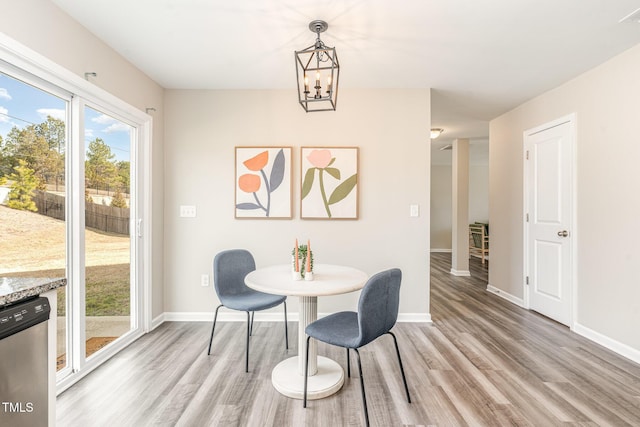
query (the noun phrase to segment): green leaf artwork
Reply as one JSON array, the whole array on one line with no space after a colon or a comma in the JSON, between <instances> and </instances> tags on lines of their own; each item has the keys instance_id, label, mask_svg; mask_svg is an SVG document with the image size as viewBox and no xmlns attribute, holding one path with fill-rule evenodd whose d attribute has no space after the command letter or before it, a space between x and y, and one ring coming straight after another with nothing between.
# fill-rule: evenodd
<instances>
[{"instance_id":1,"label":"green leaf artwork","mask_svg":"<svg viewBox=\"0 0 640 427\"><path fill-rule=\"evenodd\" d=\"M328 203L330 205L337 203L345 199L357 184L357 174L354 174L339 185L335 188L330 197Z\"/></svg>"},{"instance_id":2,"label":"green leaf artwork","mask_svg":"<svg viewBox=\"0 0 640 427\"><path fill-rule=\"evenodd\" d=\"M357 159L358 149L354 147L323 149L312 149L303 147L303 163L305 159L310 166L304 173L301 190L301 198L303 202L301 216L311 218L330 218L357 219L357 184L358 180L357 165ZM356 190L356 198L348 198L355 190ZM348 173L348 178L342 180L342 176ZM336 216L333 212L337 209L340 213Z\"/></svg>"},{"instance_id":3,"label":"green leaf artwork","mask_svg":"<svg viewBox=\"0 0 640 427\"><path fill-rule=\"evenodd\" d=\"M304 199L309 193L310 192L313 185L315 174L315 168L309 168L306 173L304 179L302 187L302 191L301 198Z\"/></svg>"}]
</instances>

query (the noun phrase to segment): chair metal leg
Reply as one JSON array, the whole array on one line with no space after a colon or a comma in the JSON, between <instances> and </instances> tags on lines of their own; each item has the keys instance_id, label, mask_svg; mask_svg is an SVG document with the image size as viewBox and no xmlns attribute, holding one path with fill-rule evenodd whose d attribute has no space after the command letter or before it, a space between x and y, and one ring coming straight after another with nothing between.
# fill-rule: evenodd
<instances>
[{"instance_id":1,"label":"chair metal leg","mask_svg":"<svg viewBox=\"0 0 640 427\"><path fill-rule=\"evenodd\" d=\"M368 426L370 425L369 422L368 412L366 398L365 389L363 379L362 371L361 360L358 349L354 349L357 355L357 357L359 372L361 388L363 403L365 419L365 425Z\"/></svg>"},{"instance_id":2,"label":"chair metal leg","mask_svg":"<svg viewBox=\"0 0 640 427\"><path fill-rule=\"evenodd\" d=\"M305 368L304 381L303 402L303 408L306 408L307 404L307 392L308 372L309 352L310 336L308 336L306 341L305 358Z\"/></svg>"},{"instance_id":3,"label":"chair metal leg","mask_svg":"<svg viewBox=\"0 0 640 427\"><path fill-rule=\"evenodd\" d=\"M250 330L249 334L252 335L253 324L254 320L255 311L253 312L251 312L250 329Z\"/></svg>"},{"instance_id":4,"label":"chair metal leg","mask_svg":"<svg viewBox=\"0 0 640 427\"><path fill-rule=\"evenodd\" d=\"M392 332L386 332L393 337L397 355L401 372L403 380L407 398L408 403L411 403L411 401L408 387L402 362L396 337Z\"/></svg>"},{"instance_id":5,"label":"chair metal leg","mask_svg":"<svg viewBox=\"0 0 640 427\"><path fill-rule=\"evenodd\" d=\"M210 355L213 337L214 335L215 328L217 317L218 312L219 308L223 306L221 303L216 309L215 312L212 330L211 333L210 340L208 348L208 353L206 354Z\"/></svg>"},{"instance_id":6,"label":"chair metal leg","mask_svg":"<svg viewBox=\"0 0 640 427\"><path fill-rule=\"evenodd\" d=\"M347 358L347 377L350 378L350 355L349 348L346 348Z\"/></svg>"},{"instance_id":7,"label":"chair metal leg","mask_svg":"<svg viewBox=\"0 0 640 427\"><path fill-rule=\"evenodd\" d=\"M287 312L286 301L284 301L284 311L285 331L285 345L287 351L289 349L288 344L288 331Z\"/></svg>"},{"instance_id":8,"label":"chair metal leg","mask_svg":"<svg viewBox=\"0 0 640 427\"><path fill-rule=\"evenodd\" d=\"M247 310L247 328L246 347L246 351L245 372L249 373L248 372L249 356L249 340L251 332L251 327L250 314Z\"/></svg>"}]
</instances>

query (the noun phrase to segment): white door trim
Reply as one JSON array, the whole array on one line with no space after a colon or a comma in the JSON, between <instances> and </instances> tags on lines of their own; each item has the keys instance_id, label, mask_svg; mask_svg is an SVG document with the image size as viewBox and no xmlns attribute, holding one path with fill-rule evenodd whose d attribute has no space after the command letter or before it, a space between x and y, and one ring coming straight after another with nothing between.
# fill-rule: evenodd
<instances>
[{"instance_id":1,"label":"white door trim","mask_svg":"<svg viewBox=\"0 0 640 427\"><path fill-rule=\"evenodd\" d=\"M576 251L578 238L578 227L576 214L577 194L577 164L576 153L577 131L577 117L575 112L565 116L527 130L523 132L523 217L522 221L523 237L523 275L522 279L523 287L523 297L524 308L530 309L530 287L526 281L530 271L529 260L529 234L527 216L529 212L529 191L530 187L527 158L527 138L540 132L566 123L570 123L570 130L571 138L569 151L570 183L570 189L569 193L571 197L570 203L571 237L567 242L570 246L571 278L570 289L570 319L569 326L571 330L575 328L577 316L577 255Z\"/></svg>"}]
</instances>

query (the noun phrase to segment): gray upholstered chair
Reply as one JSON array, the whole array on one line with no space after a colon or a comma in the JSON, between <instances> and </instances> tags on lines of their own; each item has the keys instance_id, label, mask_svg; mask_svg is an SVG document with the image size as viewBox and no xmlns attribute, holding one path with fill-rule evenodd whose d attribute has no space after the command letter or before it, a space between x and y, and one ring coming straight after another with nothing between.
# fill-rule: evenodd
<instances>
[{"instance_id":1,"label":"gray upholstered chair","mask_svg":"<svg viewBox=\"0 0 640 427\"><path fill-rule=\"evenodd\" d=\"M288 338L286 296L275 295L261 292L251 289L244 283L244 279L248 273L255 270L255 260L249 251L241 249L221 251L215 257L213 262L214 282L216 292L221 304L216 308L214 318L208 350L210 356L218 311L223 306L230 309L247 312L247 327L245 371L248 372L249 350L249 339L252 332L254 312L264 310L277 306L282 303L284 304L285 334L285 346L288 350Z\"/></svg>"},{"instance_id":2,"label":"gray upholstered chair","mask_svg":"<svg viewBox=\"0 0 640 427\"><path fill-rule=\"evenodd\" d=\"M312 337L320 341L347 349L347 376L350 377L349 349L354 349L357 356L365 419L367 426L369 423L365 390L363 380L361 362L358 349L385 334L390 334L393 338L408 402L411 403L409 392L396 337L390 330L395 324L397 320L399 301L399 292L402 275L400 269L392 269L375 274L369 279L362 290L359 300L357 313L352 311L335 313L315 321L307 326L305 330L308 336L306 345L304 391L303 408L307 405L308 354L309 342Z\"/></svg>"}]
</instances>

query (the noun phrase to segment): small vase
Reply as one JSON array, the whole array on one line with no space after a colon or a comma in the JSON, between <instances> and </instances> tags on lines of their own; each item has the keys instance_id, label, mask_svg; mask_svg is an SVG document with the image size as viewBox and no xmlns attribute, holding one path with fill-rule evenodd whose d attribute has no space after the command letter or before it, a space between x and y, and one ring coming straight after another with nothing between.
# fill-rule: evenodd
<instances>
[{"instance_id":1,"label":"small vase","mask_svg":"<svg viewBox=\"0 0 640 427\"><path fill-rule=\"evenodd\" d=\"M314 277L313 272L309 271L305 273L304 279L307 281L313 281L314 279Z\"/></svg>"}]
</instances>

